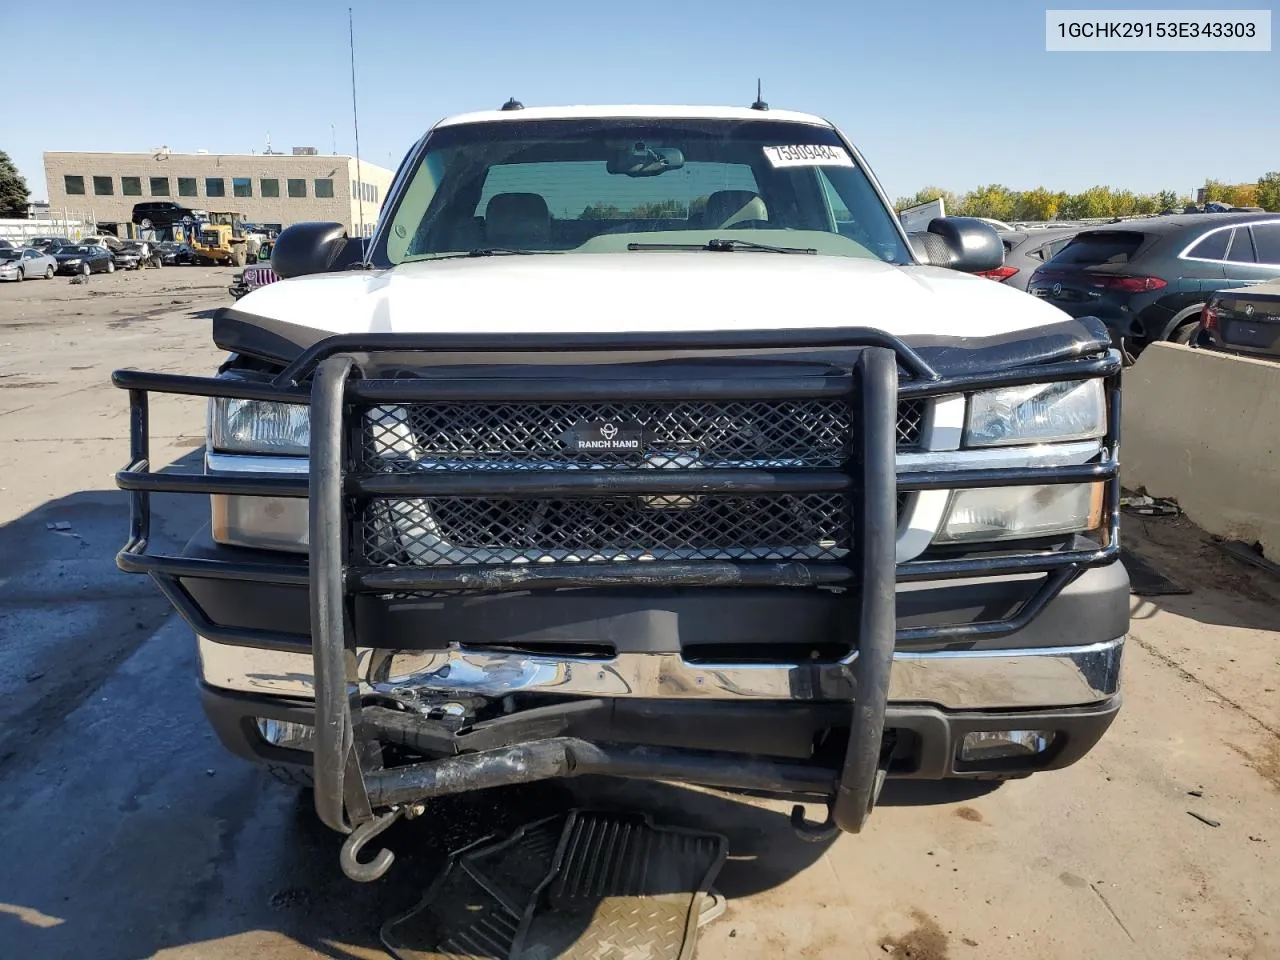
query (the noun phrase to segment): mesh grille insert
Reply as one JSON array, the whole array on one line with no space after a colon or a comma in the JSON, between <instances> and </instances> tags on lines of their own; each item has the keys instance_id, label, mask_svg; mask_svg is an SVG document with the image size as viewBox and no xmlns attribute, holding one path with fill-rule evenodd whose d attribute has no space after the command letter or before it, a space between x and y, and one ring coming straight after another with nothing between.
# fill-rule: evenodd
<instances>
[{"instance_id":1,"label":"mesh grille insert","mask_svg":"<svg viewBox=\"0 0 1280 960\"><path fill-rule=\"evenodd\" d=\"M435 403L373 408L365 413L363 461L379 471L463 465L472 468L512 469L582 465L599 469L636 467L639 453L572 450L574 431L583 424L623 424L642 427L645 450L654 454L697 452L699 467L750 465L756 467L838 467L852 452L851 411L842 399L821 400L586 403ZM913 399L900 403L896 437L900 448L918 445L925 403Z\"/></svg>"},{"instance_id":2,"label":"mesh grille insert","mask_svg":"<svg viewBox=\"0 0 1280 960\"><path fill-rule=\"evenodd\" d=\"M527 562L603 562L630 560L835 560L846 556L850 540L849 500L839 492L814 494L666 496L552 499L499 499L472 497L438 497L371 501L364 509L360 524L365 562L371 565L504 564Z\"/></svg>"}]
</instances>

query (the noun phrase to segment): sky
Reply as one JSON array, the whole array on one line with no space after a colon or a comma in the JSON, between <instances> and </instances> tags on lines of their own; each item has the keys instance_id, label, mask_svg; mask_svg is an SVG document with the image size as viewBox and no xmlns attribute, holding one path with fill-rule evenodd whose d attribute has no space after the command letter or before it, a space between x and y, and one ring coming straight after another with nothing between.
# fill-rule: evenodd
<instances>
[{"instance_id":1,"label":"sky","mask_svg":"<svg viewBox=\"0 0 1280 960\"><path fill-rule=\"evenodd\" d=\"M255 3L165 4L145 16L60 16L44 28L31 20L30 43L6 43L2 68L11 96L0 110L0 149L9 152L37 199L45 199L44 150L148 151L163 144L175 152L245 153L307 145L344 154L354 153L347 8L354 10L361 157L393 169L416 138L443 116L500 106L511 95L528 105L599 103L751 104L758 76L769 104L819 114L834 122L860 148L891 198L934 184L958 192L988 183L1078 191L1098 183L1145 192L1168 188L1188 193L1209 177L1238 184L1280 167L1280 53L1046 53L1045 4L1016 0L868 3L855 0L628 0L487 2L483 0L271 0ZM1057 2L1053 9L1097 9L1105 4ZM0 15L23 4L21 0L0 0ZM1161 9L1211 7L1164 1Z\"/></svg>"}]
</instances>

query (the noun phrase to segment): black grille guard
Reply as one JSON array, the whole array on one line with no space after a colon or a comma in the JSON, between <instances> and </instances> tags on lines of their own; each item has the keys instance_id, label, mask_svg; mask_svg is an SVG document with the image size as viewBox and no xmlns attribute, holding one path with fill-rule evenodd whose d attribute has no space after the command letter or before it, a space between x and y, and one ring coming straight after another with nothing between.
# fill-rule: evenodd
<instances>
[{"instance_id":1,"label":"black grille guard","mask_svg":"<svg viewBox=\"0 0 1280 960\"><path fill-rule=\"evenodd\" d=\"M197 632L215 642L312 654L316 695L315 802L320 819L338 832L365 831L355 850L381 822L373 808L390 797L418 799L505 782L495 771L520 768L524 779L599 771L781 792L799 782L829 784L830 826L857 833L872 810L884 776L883 735L893 650L900 639L961 641L1019 631L1083 569L1113 562L1119 554L1119 353L1099 347L1090 355L943 377L906 343L879 330L849 328L826 331L742 331L656 334L532 335L504 338L422 334L334 335L307 349L270 382L119 370L112 375L115 385L130 392L131 458L115 480L130 496L130 537L116 558L122 571L149 574ZM859 594L850 737L842 770L822 771L794 763L656 750L543 742L558 751L539 776L506 755L452 776L435 761L386 770L355 734L361 721L347 598L359 593L666 586L800 587L852 585ZM523 476L465 469L409 475L363 475L352 468L359 439L346 413L353 407L436 401L791 399L837 393L848 398L856 440L852 457L841 468L794 470L542 470ZM510 492L514 481L528 494L592 496L843 491L851 495L852 549L840 560L555 562L510 566L373 567L350 563L352 533L346 504L374 496L478 495ZM895 473L897 402L1001 386L1106 377L1108 418L1102 459L1079 466ZM895 562L898 492L986 486L1075 483L1105 480L1104 529L1100 544L1079 538L1059 548ZM841 350L856 357L842 377L778 377L750 381L682 377L665 368L646 380L365 379L361 371L380 355L444 352L733 351L744 349ZM311 403L310 476L260 473L237 476L152 472L149 458L148 392ZM235 562L148 554L151 492L309 497L310 554L307 568L277 563ZM1014 614L1002 620L896 629L895 581L1035 573L1048 575ZM310 585L311 638L213 625L181 583L183 577Z\"/></svg>"}]
</instances>

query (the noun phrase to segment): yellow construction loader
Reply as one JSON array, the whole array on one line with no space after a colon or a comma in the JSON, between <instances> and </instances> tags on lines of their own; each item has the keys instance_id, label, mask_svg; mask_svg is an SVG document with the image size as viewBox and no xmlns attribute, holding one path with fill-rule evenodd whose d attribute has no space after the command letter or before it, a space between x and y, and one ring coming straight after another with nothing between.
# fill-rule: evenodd
<instances>
[{"instance_id":1,"label":"yellow construction loader","mask_svg":"<svg viewBox=\"0 0 1280 960\"><path fill-rule=\"evenodd\" d=\"M192 233L191 245L196 255L197 262L210 262L220 264L231 264L237 267L244 267L250 255L250 238L243 234L240 215L233 213L210 213L208 221L198 223Z\"/></svg>"}]
</instances>

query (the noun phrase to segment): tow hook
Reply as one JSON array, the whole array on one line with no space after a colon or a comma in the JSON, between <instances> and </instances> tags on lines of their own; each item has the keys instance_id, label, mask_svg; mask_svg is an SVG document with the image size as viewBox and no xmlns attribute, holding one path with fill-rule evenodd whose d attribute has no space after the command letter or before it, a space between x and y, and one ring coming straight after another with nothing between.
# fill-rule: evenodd
<instances>
[{"instance_id":1,"label":"tow hook","mask_svg":"<svg viewBox=\"0 0 1280 960\"><path fill-rule=\"evenodd\" d=\"M390 850L382 849L368 862L361 862L358 858L364 846L387 829L407 811L402 807L396 807L387 812L362 823L352 831L342 845L339 858L341 869L351 879L358 882L370 882L380 879L392 865L395 856Z\"/></svg>"},{"instance_id":2,"label":"tow hook","mask_svg":"<svg viewBox=\"0 0 1280 960\"><path fill-rule=\"evenodd\" d=\"M794 806L791 813L790 822L793 830L799 838L808 842L818 843L831 841L839 834L840 830L835 821L834 815L833 802L828 802L826 818L823 822L812 821L807 818L804 807L798 804Z\"/></svg>"}]
</instances>

